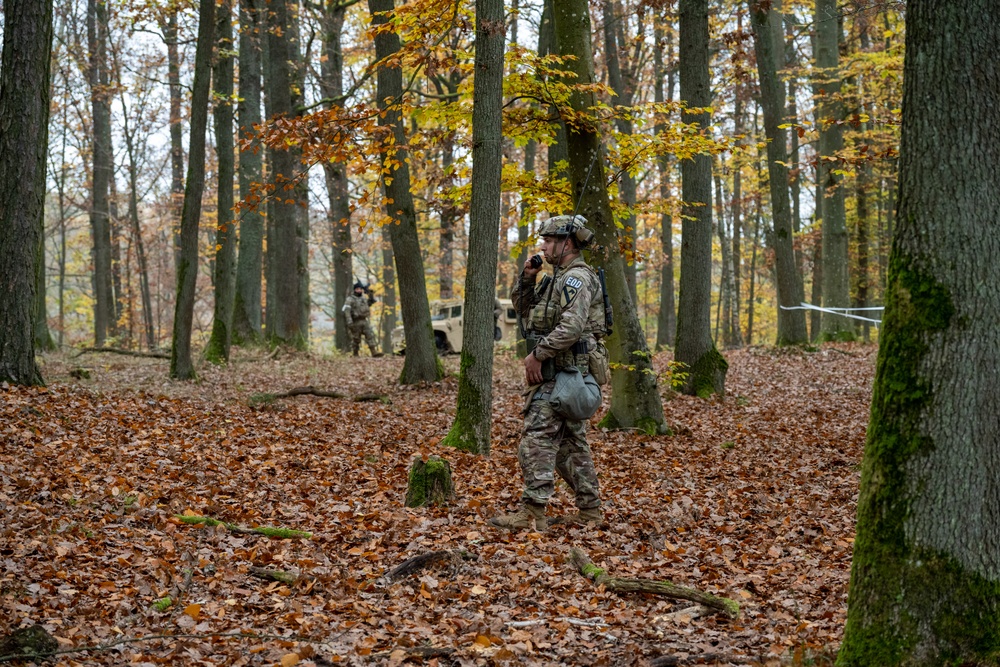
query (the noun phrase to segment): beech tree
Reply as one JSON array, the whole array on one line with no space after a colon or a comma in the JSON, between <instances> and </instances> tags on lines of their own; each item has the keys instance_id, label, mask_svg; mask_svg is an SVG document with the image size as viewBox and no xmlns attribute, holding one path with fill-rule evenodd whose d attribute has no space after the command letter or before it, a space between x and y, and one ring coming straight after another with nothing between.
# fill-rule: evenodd
<instances>
[{"instance_id":1,"label":"beech tree","mask_svg":"<svg viewBox=\"0 0 1000 667\"><path fill-rule=\"evenodd\" d=\"M579 213L586 217L595 235L596 248L591 251L589 259L606 270L607 285L615 319L614 334L607 339L611 360L616 366L612 373L610 409L601 424L610 428L638 428L649 433L663 433L667 431L655 374L651 370L651 355L629 290L606 183L604 150L598 128L584 116L597 103L592 89L577 89L570 98L572 109L583 117L566 125L566 141L569 157L569 179L572 185L573 201L579 201ZM595 81L593 60L591 23L587 0L562 0L552 4L556 42L560 56L575 56L564 65L576 75L575 83L589 84Z\"/></svg>"},{"instance_id":2,"label":"beech tree","mask_svg":"<svg viewBox=\"0 0 1000 667\"><path fill-rule=\"evenodd\" d=\"M681 162L682 182L682 229L681 264L675 360L684 364L687 375L683 387L685 393L705 396L724 393L724 382L728 364L715 347L711 333L712 189L712 157L706 154L698 154ZM712 104L709 71L709 33L707 0L679 0L679 61L680 97L687 108L682 117L684 123L696 123L706 129L709 124L709 114L702 110Z\"/></svg>"},{"instance_id":3,"label":"beech tree","mask_svg":"<svg viewBox=\"0 0 1000 667\"><path fill-rule=\"evenodd\" d=\"M213 112L218 167L217 218L214 288L214 310L212 330L205 352L206 360L216 364L228 362L232 337L231 327L233 318L236 262L236 223L233 216L235 168L232 95L234 74L233 47L232 9L228 0L223 0L217 7L217 50L213 70L214 108Z\"/></svg>"},{"instance_id":4,"label":"beech tree","mask_svg":"<svg viewBox=\"0 0 1000 667\"><path fill-rule=\"evenodd\" d=\"M848 252L849 239L846 224L845 201L842 170L837 164L838 153L843 149L843 131L840 122L843 114L839 96L841 86L839 69L839 49L840 25L836 0L815 0L815 56L819 93L818 110L819 140L817 161L819 194L822 198L822 299L824 308L846 308L850 306L849 295ZM822 313L822 336L827 339L853 338L853 327L848 319L839 315Z\"/></svg>"},{"instance_id":5,"label":"beech tree","mask_svg":"<svg viewBox=\"0 0 1000 667\"><path fill-rule=\"evenodd\" d=\"M441 443L489 456L492 418L492 388L494 351L493 316L497 267L497 246L499 233L502 157L502 95L505 30L503 0L476 0L476 22L473 127L473 169L469 237L470 241L463 324L463 342L456 415L452 429Z\"/></svg>"},{"instance_id":6,"label":"beech tree","mask_svg":"<svg viewBox=\"0 0 1000 667\"><path fill-rule=\"evenodd\" d=\"M778 304L778 345L806 343L808 338L804 311L796 308L804 301L802 279L795 261L793 238L792 212L789 194L787 138L782 125L784 113L784 88L777 74L779 55L776 49L772 21L780 21L780 15L758 0L748 0L753 31L753 35L760 86L760 98L767 141L767 161L774 232L774 246ZM795 308L782 310L782 306Z\"/></svg>"},{"instance_id":7,"label":"beech tree","mask_svg":"<svg viewBox=\"0 0 1000 667\"><path fill-rule=\"evenodd\" d=\"M243 149L240 154L238 169L240 196L252 205L241 212L239 226L239 241L232 326L232 343L238 345L256 344L260 342L262 331L261 293L262 289L262 254L264 223L262 212L258 209L259 197L255 199L250 194L252 184L262 182L262 154L252 149ZM240 12L238 106L238 119L240 136L252 134L255 126L261 122L261 37L262 21L260 15L259 0L239 0Z\"/></svg>"},{"instance_id":8,"label":"beech tree","mask_svg":"<svg viewBox=\"0 0 1000 667\"><path fill-rule=\"evenodd\" d=\"M442 377L443 369L437 356L431 325L429 304L424 277L424 268L416 226L416 218L410 186L410 169L405 155L407 143L400 106L403 93L402 72L399 66L384 61L400 50L399 34L379 28L374 36L376 59L380 61L377 74L377 104L382 113L379 118L379 127L385 128L383 189L389 218L388 227L400 291L406 351L400 383L413 384L423 381L436 381ZM389 22L395 0L368 0L373 26L377 28Z\"/></svg>"},{"instance_id":9,"label":"beech tree","mask_svg":"<svg viewBox=\"0 0 1000 667\"><path fill-rule=\"evenodd\" d=\"M200 0L199 21L191 111L189 159L180 229L180 259L177 272L177 290L172 341L170 377L184 380L193 379L195 375L191 352L191 344L195 299L195 290L198 265L198 237L202 198L204 190L205 151L211 72L211 61L215 16L215 0Z\"/></svg>"},{"instance_id":10,"label":"beech tree","mask_svg":"<svg viewBox=\"0 0 1000 667\"><path fill-rule=\"evenodd\" d=\"M3 48L0 63L0 381L24 385L42 385L43 379L36 363L33 330L35 303L36 261L42 237L48 139L50 60L53 26L52 0L6 0L4 8Z\"/></svg>"},{"instance_id":11,"label":"beech tree","mask_svg":"<svg viewBox=\"0 0 1000 667\"><path fill-rule=\"evenodd\" d=\"M889 261L888 292L880 342L869 431L864 453L845 636L838 658L838 665L993 665L1000 650L1000 464L995 456L1000 430L994 407L1000 354L1000 336L993 313L1000 311L1000 267L995 258L1000 242L1000 193L995 184L1000 156L1000 70L982 64L995 61L995 49L1000 40L1000 6L988 0L912 0L907 3L897 228Z\"/></svg>"}]
</instances>

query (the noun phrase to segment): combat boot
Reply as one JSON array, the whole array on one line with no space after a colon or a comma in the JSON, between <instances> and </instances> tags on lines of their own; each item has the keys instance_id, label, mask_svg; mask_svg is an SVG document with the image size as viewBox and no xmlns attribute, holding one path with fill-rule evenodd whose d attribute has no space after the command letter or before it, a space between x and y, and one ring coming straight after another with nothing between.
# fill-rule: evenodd
<instances>
[{"instance_id":1,"label":"combat boot","mask_svg":"<svg viewBox=\"0 0 1000 667\"><path fill-rule=\"evenodd\" d=\"M488 519L491 524L498 527L515 530L520 529L533 528L539 532L546 531L548 524L545 514L545 506L525 502L518 511L512 514L502 515Z\"/></svg>"},{"instance_id":2,"label":"combat boot","mask_svg":"<svg viewBox=\"0 0 1000 667\"><path fill-rule=\"evenodd\" d=\"M370 348L372 358L378 358L383 356L383 353L375 348Z\"/></svg>"},{"instance_id":3,"label":"combat boot","mask_svg":"<svg viewBox=\"0 0 1000 667\"><path fill-rule=\"evenodd\" d=\"M596 527L601 525L604 521L603 514L599 507L580 510L551 520L551 525L563 524L564 525L579 525Z\"/></svg>"}]
</instances>

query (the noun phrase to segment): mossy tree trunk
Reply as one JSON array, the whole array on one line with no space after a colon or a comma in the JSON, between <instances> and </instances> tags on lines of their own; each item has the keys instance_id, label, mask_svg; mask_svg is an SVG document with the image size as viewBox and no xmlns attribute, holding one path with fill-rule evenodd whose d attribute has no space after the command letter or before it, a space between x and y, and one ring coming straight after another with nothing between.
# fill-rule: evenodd
<instances>
[{"instance_id":1,"label":"mossy tree trunk","mask_svg":"<svg viewBox=\"0 0 1000 667\"><path fill-rule=\"evenodd\" d=\"M499 231L502 158L502 92L505 37L504 9L503 0L476 0L476 17L473 124L473 171L470 213L469 250L463 325L463 341L456 415L452 428L443 443L473 453L489 456L492 405L494 305Z\"/></svg>"},{"instance_id":2,"label":"mossy tree trunk","mask_svg":"<svg viewBox=\"0 0 1000 667\"><path fill-rule=\"evenodd\" d=\"M1000 192L996 185L996 165L1000 163L1000 69L981 65L993 61L1000 38L1000 5L987 0L957 3L940 0L912 0L907 5L900 159L898 224L889 262L888 290L862 474L845 637L838 658L838 665L993 665L1000 653L1000 460L997 455L1000 427L996 415L1000 338L994 314L1000 311L1000 266L995 259L1000 243Z\"/></svg>"},{"instance_id":3,"label":"mossy tree trunk","mask_svg":"<svg viewBox=\"0 0 1000 667\"><path fill-rule=\"evenodd\" d=\"M711 333L712 203L711 156L696 155L681 164L682 188L682 233L680 283L675 360L686 365L687 376L683 387L684 393L705 396L715 393L723 394L727 363L715 347ZM679 71L681 100L688 107L705 108L710 104L708 0L680 0L679 11L680 28ZM706 132L709 125L708 113L683 113L682 123L698 123Z\"/></svg>"},{"instance_id":4,"label":"mossy tree trunk","mask_svg":"<svg viewBox=\"0 0 1000 667\"><path fill-rule=\"evenodd\" d=\"M224 0L217 8L217 52L213 72L214 94L214 124L218 165L217 212L217 225L214 284L215 301L212 331L205 354L207 360L216 364L228 362L232 337L232 323L234 303L236 251L236 222L233 215L235 170L232 95L234 72L233 53L233 30L231 18L231 8L229 0Z\"/></svg>"},{"instance_id":5,"label":"mossy tree trunk","mask_svg":"<svg viewBox=\"0 0 1000 667\"><path fill-rule=\"evenodd\" d=\"M191 110L188 168L181 221L180 260L178 267L177 285L170 368L170 377L183 380L192 379L196 376L191 353L191 343L198 262L198 236L204 186L206 138L215 14L215 0L201 0Z\"/></svg>"},{"instance_id":6,"label":"mossy tree trunk","mask_svg":"<svg viewBox=\"0 0 1000 667\"><path fill-rule=\"evenodd\" d=\"M443 377L443 367L437 358L425 281L423 260L418 239L408 160L407 141L400 104L403 93L402 70L398 66L383 64L377 71L377 103L380 110L379 125L391 131L392 141L382 145L383 159L391 177L383 182L387 213L394 223L388 225L398 279L406 348L406 353L400 379L401 384L414 384L425 381L435 381ZM380 62L400 50L400 38L396 32L379 32L374 38L376 57ZM372 26L378 26L391 21L395 0L368 0Z\"/></svg>"},{"instance_id":7,"label":"mossy tree trunk","mask_svg":"<svg viewBox=\"0 0 1000 667\"><path fill-rule=\"evenodd\" d=\"M51 0L8 0L5 4L5 28L0 77L0 381L24 385L42 385L43 380L35 360L33 317L38 252L42 242L50 91L49 87L53 8Z\"/></svg>"},{"instance_id":8,"label":"mossy tree trunk","mask_svg":"<svg viewBox=\"0 0 1000 667\"><path fill-rule=\"evenodd\" d=\"M409 472L407 491L405 502L406 507L422 507L428 505L446 505L454 496L454 491L451 474L451 470L448 461L432 455L425 461L418 457L414 459Z\"/></svg>"},{"instance_id":9,"label":"mossy tree trunk","mask_svg":"<svg viewBox=\"0 0 1000 667\"><path fill-rule=\"evenodd\" d=\"M598 128L590 122L576 122L566 127L570 179L574 202L579 201L579 213L588 219L589 226L595 233L595 246L589 254L589 261L604 268L615 321L614 334L607 339L611 360L616 366L612 373L610 409L602 423L604 427L638 429L651 433L667 433L655 374L651 372L651 356L626 279L623 259L619 249L619 240L606 187L605 156ZM555 34L559 55L576 57L565 66L577 75L576 82L587 84L595 81L589 8L586 0L562 0L554 4ZM573 94L570 102L574 110L585 114L597 103L592 91L578 91Z\"/></svg>"}]
</instances>

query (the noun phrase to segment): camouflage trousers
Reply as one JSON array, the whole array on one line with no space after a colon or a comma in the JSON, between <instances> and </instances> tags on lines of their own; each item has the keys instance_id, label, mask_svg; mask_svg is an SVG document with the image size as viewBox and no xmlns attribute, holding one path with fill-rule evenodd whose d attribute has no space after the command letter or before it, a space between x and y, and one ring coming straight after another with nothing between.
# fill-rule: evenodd
<instances>
[{"instance_id":1,"label":"camouflage trousers","mask_svg":"<svg viewBox=\"0 0 1000 667\"><path fill-rule=\"evenodd\" d=\"M367 344L374 354L378 349L378 345L372 328L368 319L356 320L349 325L349 329L352 341L352 347L354 354L358 353L360 348L362 337L364 337Z\"/></svg>"},{"instance_id":2,"label":"camouflage trousers","mask_svg":"<svg viewBox=\"0 0 1000 667\"><path fill-rule=\"evenodd\" d=\"M546 504L554 493L556 471L565 480L575 494L575 505L582 510L601 506L598 481L589 445L586 440L586 422L568 420L556 414L548 400L536 399L531 402L525 415L524 428L518 452L518 456L524 479L523 500L539 505ZM537 394L548 394L555 383L551 380L540 387Z\"/></svg>"}]
</instances>

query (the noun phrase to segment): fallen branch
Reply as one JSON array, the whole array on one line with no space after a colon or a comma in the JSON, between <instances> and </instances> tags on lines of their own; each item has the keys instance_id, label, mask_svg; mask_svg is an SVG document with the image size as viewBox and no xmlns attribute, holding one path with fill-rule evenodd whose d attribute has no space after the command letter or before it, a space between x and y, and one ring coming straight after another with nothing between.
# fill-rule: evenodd
<instances>
[{"instance_id":1,"label":"fallen branch","mask_svg":"<svg viewBox=\"0 0 1000 667\"><path fill-rule=\"evenodd\" d=\"M371 658L385 658L394 656L400 659L400 662L410 658L417 658L426 659L438 657L450 656L455 652L455 648L445 647L419 646L413 647L397 647L391 651L387 651L371 654Z\"/></svg>"},{"instance_id":2,"label":"fallen branch","mask_svg":"<svg viewBox=\"0 0 1000 667\"><path fill-rule=\"evenodd\" d=\"M703 653L683 657L670 655L660 656L651 660L650 667L672 667L682 665L689 665L703 663L709 663L713 665L724 663L744 663L745 659L720 653Z\"/></svg>"},{"instance_id":3,"label":"fallen branch","mask_svg":"<svg viewBox=\"0 0 1000 667\"><path fill-rule=\"evenodd\" d=\"M359 394L353 397L353 401L358 402L369 402L380 401L385 402L389 400L387 395L371 392L369 393L365 393Z\"/></svg>"},{"instance_id":4,"label":"fallen branch","mask_svg":"<svg viewBox=\"0 0 1000 667\"><path fill-rule=\"evenodd\" d=\"M108 353L143 358L170 359L170 355L163 352L142 352L122 349L109 347L87 347L82 349L73 356L75 358L87 353Z\"/></svg>"},{"instance_id":5,"label":"fallen branch","mask_svg":"<svg viewBox=\"0 0 1000 667\"><path fill-rule=\"evenodd\" d=\"M251 407L262 405L268 405L280 399L293 397L303 395L310 395L327 398L332 398L339 399L348 398L348 396L339 392L321 390L311 386L295 387L283 393L257 393L253 394L249 397L248 402Z\"/></svg>"},{"instance_id":6,"label":"fallen branch","mask_svg":"<svg viewBox=\"0 0 1000 667\"><path fill-rule=\"evenodd\" d=\"M388 582L391 583L415 573L425 568L438 563L444 560L451 560L453 556L452 551L442 550L418 555L408 559L389 572L385 577Z\"/></svg>"},{"instance_id":7,"label":"fallen branch","mask_svg":"<svg viewBox=\"0 0 1000 667\"><path fill-rule=\"evenodd\" d=\"M249 572L251 575L262 579L275 581L289 585L295 584L299 577L295 573L282 570L271 569L254 566L250 566Z\"/></svg>"},{"instance_id":8,"label":"fallen branch","mask_svg":"<svg viewBox=\"0 0 1000 667\"><path fill-rule=\"evenodd\" d=\"M191 525L205 525L210 527L223 526L231 532L242 534L258 534L278 539L297 538L312 539L312 533L308 532L284 528L268 527L264 526L260 527L248 528L208 517L191 515L174 515L175 519L183 523Z\"/></svg>"},{"instance_id":9,"label":"fallen branch","mask_svg":"<svg viewBox=\"0 0 1000 667\"><path fill-rule=\"evenodd\" d=\"M183 634L167 634L149 635L141 637L121 637L104 644L98 645L83 646L35 653L23 653L0 655L0 663L9 661L30 659L35 661L39 658L87 652L103 652L115 650L122 644L132 644L156 640L198 639L231 638L266 640L291 641L310 644L322 644L328 640L322 639L313 639L295 635L291 636L242 632L222 632L220 633Z\"/></svg>"},{"instance_id":10,"label":"fallen branch","mask_svg":"<svg viewBox=\"0 0 1000 667\"><path fill-rule=\"evenodd\" d=\"M570 552L570 561L582 575L591 580L597 585L602 585L608 590L619 593L630 592L640 592L661 595L672 598L693 601L722 612L731 618L738 618L739 606L735 600L719 597L691 588L676 585L667 581L610 577L606 571L596 566L583 551L573 547Z\"/></svg>"}]
</instances>

